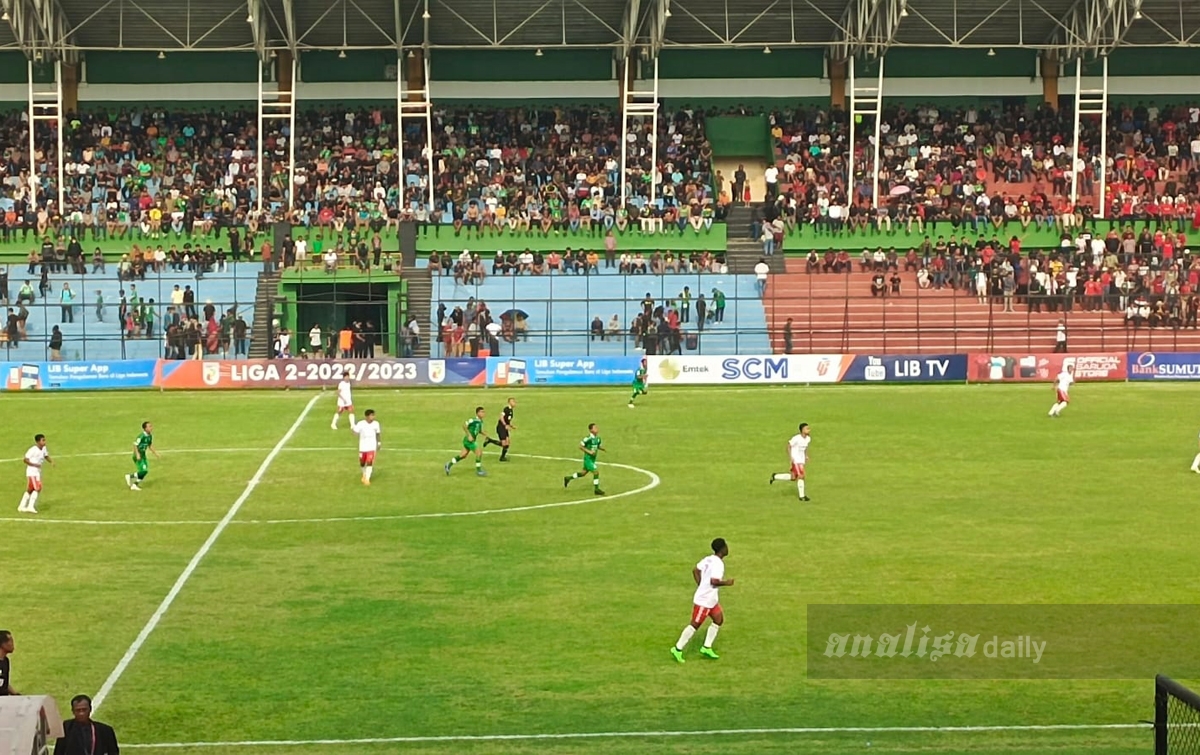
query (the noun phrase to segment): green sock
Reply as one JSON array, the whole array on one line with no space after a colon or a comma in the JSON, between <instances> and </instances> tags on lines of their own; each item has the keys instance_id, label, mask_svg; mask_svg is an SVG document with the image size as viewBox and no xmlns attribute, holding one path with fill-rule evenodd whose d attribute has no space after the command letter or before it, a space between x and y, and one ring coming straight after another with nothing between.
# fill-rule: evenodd
<instances>
[{"instance_id":1,"label":"green sock","mask_svg":"<svg viewBox=\"0 0 1200 755\"><path fill-rule=\"evenodd\" d=\"M598 474L597 474L593 476L593 487L598 488L600 483L599 476Z\"/></svg>"},{"instance_id":2,"label":"green sock","mask_svg":"<svg viewBox=\"0 0 1200 755\"><path fill-rule=\"evenodd\" d=\"M482 459L477 457L475 461L475 466L477 470L483 469L482 468Z\"/></svg>"},{"instance_id":3,"label":"green sock","mask_svg":"<svg viewBox=\"0 0 1200 755\"><path fill-rule=\"evenodd\" d=\"M450 459L449 465L452 467L456 465L456 464L461 460L457 457Z\"/></svg>"},{"instance_id":4,"label":"green sock","mask_svg":"<svg viewBox=\"0 0 1200 755\"><path fill-rule=\"evenodd\" d=\"M585 475L584 474L579 472L578 472L572 474L571 478L572 480L577 479Z\"/></svg>"},{"instance_id":5,"label":"green sock","mask_svg":"<svg viewBox=\"0 0 1200 755\"><path fill-rule=\"evenodd\" d=\"M630 402L630 403L634 403L634 401L636 398L638 394L635 390L631 395Z\"/></svg>"}]
</instances>

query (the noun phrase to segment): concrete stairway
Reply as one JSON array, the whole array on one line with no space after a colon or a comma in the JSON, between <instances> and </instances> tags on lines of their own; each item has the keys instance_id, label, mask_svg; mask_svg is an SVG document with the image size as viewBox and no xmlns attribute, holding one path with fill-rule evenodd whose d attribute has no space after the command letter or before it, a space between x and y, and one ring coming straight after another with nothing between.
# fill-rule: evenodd
<instances>
[{"instance_id":1,"label":"concrete stairway","mask_svg":"<svg viewBox=\"0 0 1200 755\"><path fill-rule=\"evenodd\" d=\"M271 357L272 346L271 341L272 337L271 322L274 316L274 307L280 280L280 271L269 274L259 272L255 303L254 316L250 332L249 359L266 359Z\"/></svg>"},{"instance_id":2,"label":"concrete stairway","mask_svg":"<svg viewBox=\"0 0 1200 755\"><path fill-rule=\"evenodd\" d=\"M439 324L433 323L431 310L432 284L430 268L409 268L404 270L401 277L407 284L406 296L408 316L415 317L421 332L419 344L414 356L425 358L429 357L432 340L438 337ZM406 322L396 324L402 328L406 326Z\"/></svg>"},{"instance_id":3,"label":"concrete stairway","mask_svg":"<svg viewBox=\"0 0 1200 755\"><path fill-rule=\"evenodd\" d=\"M731 208L727 217L727 260L731 274L753 274L755 265L763 258L762 243L750 237L751 223L755 207L735 206ZM772 273L779 274L786 272L785 262L782 254L776 254L766 258Z\"/></svg>"}]
</instances>

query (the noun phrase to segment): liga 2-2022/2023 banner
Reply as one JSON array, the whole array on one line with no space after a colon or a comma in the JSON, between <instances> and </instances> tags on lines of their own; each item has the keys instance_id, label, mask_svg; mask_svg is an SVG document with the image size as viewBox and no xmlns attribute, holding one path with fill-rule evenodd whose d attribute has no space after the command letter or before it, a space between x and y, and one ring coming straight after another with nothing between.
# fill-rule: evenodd
<instances>
[{"instance_id":1,"label":"liga 2-2022/2023 banner","mask_svg":"<svg viewBox=\"0 0 1200 755\"><path fill-rule=\"evenodd\" d=\"M185 389L298 388L330 386L345 378L357 386L366 387L432 386L445 385L484 385L486 381L486 358L456 358L452 359L374 359L357 360L313 359L192 361L159 361L155 386L167 389Z\"/></svg>"}]
</instances>

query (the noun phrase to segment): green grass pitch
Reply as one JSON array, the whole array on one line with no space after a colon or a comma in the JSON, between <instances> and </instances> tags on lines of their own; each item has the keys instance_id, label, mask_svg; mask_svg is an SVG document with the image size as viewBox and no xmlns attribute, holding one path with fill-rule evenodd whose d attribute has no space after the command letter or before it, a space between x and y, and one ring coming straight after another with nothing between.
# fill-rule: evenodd
<instances>
[{"instance_id":1,"label":"green grass pitch","mask_svg":"<svg viewBox=\"0 0 1200 755\"><path fill-rule=\"evenodd\" d=\"M125 669L97 713L127 743L289 740L295 745L130 750L181 753L694 753L699 749L735 753L870 752L1009 753L1142 753L1152 746L1146 728L1014 729L1019 726L1129 724L1152 717L1152 681L809 681L805 674L805 610L808 603L1194 603L1196 476L1188 472L1197 430L1191 385L1082 385L1061 420L1047 420L1050 386L955 386L698 389L653 387L631 412L626 389L519 389L512 463L500 465L489 447L482 480L467 463L442 474L477 403L487 407L489 432L508 392L471 390L358 391L356 406L376 409L384 437L372 487L361 486L353 434L330 429L334 395L322 393L281 451L264 463L315 394L302 392L7 395L0 403L1 476L11 499L0 512L4 579L0 626L14 631L13 686L66 699L99 690L202 545L259 472L258 481ZM700 659L696 638L682 667L666 653L689 616L693 566L716 535L731 544L719 662ZM16 521L23 476L19 459L36 431L45 433L58 465L47 469L38 521ZM767 485L769 473L787 469L783 446L799 421L812 423L807 505L789 484ZM661 737L301 744L312 740L735 730ZM578 442L596 421L607 448L601 481L610 498L597 499L584 479L563 490L562 477L579 467ZM160 452L141 493L124 488L131 444L143 419L152 419ZM846 727L1001 727L993 730L860 732ZM467 516L418 516L560 504L568 505ZM783 727L825 731L765 733Z\"/></svg>"}]
</instances>

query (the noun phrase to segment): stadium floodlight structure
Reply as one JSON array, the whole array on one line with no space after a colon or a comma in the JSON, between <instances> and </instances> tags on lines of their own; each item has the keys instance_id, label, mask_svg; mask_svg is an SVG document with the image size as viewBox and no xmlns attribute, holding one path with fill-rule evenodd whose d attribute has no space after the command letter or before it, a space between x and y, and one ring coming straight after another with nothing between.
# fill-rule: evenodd
<instances>
[{"instance_id":1,"label":"stadium floodlight structure","mask_svg":"<svg viewBox=\"0 0 1200 755\"><path fill-rule=\"evenodd\" d=\"M1076 59L1074 86L1073 132L1071 162L1071 205L1076 206L1078 199L1078 188L1080 175L1088 166L1079 153L1082 124L1081 117L1087 115L1100 117L1100 128L1099 203L1096 209L1096 215L1101 218L1105 217L1106 211L1107 163L1108 70L1108 57L1104 55L1101 59L1101 85L1099 89L1083 89L1084 60Z\"/></svg>"},{"instance_id":2,"label":"stadium floodlight structure","mask_svg":"<svg viewBox=\"0 0 1200 755\"><path fill-rule=\"evenodd\" d=\"M855 200L855 172L856 168L855 151L855 143L860 119L870 115L873 123L873 132L872 161L869 168L872 176L871 207L877 207L879 202L879 166L882 119L882 104L884 81L884 57L879 57L877 61L878 69L875 75L861 80L856 76L856 60L852 55L847 62L847 83L849 99L849 134L847 170L847 201L852 204Z\"/></svg>"},{"instance_id":3,"label":"stadium floodlight structure","mask_svg":"<svg viewBox=\"0 0 1200 755\"><path fill-rule=\"evenodd\" d=\"M435 208L435 158L433 146L432 117L432 101L429 57L423 54L420 60L421 84L418 89L409 89L407 83L407 78L404 74L406 61L402 56L397 62L397 90L399 179L402 198L407 177L404 162L405 140L405 123L417 122L423 126L424 142L420 149L420 157L424 162L424 168L426 185L425 200L431 217Z\"/></svg>"},{"instance_id":4,"label":"stadium floodlight structure","mask_svg":"<svg viewBox=\"0 0 1200 755\"><path fill-rule=\"evenodd\" d=\"M641 133L649 127L647 138L650 162L648 201L651 206L657 202L657 176L659 97L659 61L656 54L648 63L652 70L652 75L648 81L650 88L639 90L627 85L623 86L621 145L620 154L621 163L619 192L623 206L627 203L631 192L631 173L639 174L643 163L641 141L636 136L632 146L628 136Z\"/></svg>"},{"instance_id":5,"label":"stadium floodlight structure","mask_svg":"<svg viewBox=\"0 0 1200 755\"><path fill-rule=\"evenodd\" d=\"M53 71L53 82L41 83L37 81L36 69L39 64L31 59L27 61L28 100L27 104L29 161L30 203L32 207L38 207L38 198L41 193L41 176L36 156L38 148L38 124L49 124L55 133L55 163L52 167L57 176L57 195L55 207L59 213L65 214L65 199L63 101L62 61L58 59L42 64Z\"/></svg>"},{"instance_id":6,"label":"stadium floodlight structure","mask_svg":"<svg viewBox=\"0 0 1200 755\"><path fill-rule=\"evenodd\" d=\"M268 190L267 183L274 180L274 159L265 149L264 126L270 121L286 123L286 163L287 183L283 193L284 199L283 206L286 213L290 214L295 208L295 178L296 110L295 85L297 74L297 59L289 55L290 74L285 81L271 80L264 78L265 66L270 66L275 61L258 61L257 111L257 126L258 152L256 156L257 210L261 213ZM264 175L264 164L271 171L270 175Z\"/></svg>"}]
</instances>

